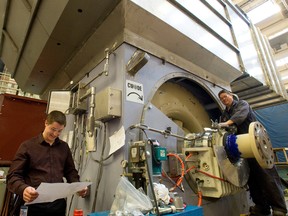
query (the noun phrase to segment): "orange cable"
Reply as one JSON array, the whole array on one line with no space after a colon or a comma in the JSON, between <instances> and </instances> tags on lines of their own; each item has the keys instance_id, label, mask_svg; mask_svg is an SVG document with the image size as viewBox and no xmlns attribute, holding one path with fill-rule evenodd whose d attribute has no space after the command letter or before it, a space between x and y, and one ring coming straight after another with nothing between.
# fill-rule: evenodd
<instances>
[{"instance_id":1,"label":"orange cable","mask_svg":"<svg viewBox=\"0 0 288 216\"><path fill-rule=\"evenodd\" d=\"M220 180L225 182L229 182L228 181L222 178L215 176L203 171L199 170L194 166L191 167L186 170L185 169L184 163L182 159L179 156L179 155L172 153L168 153L167 156L173 156L177 158L180 162L181 166L181 175L178 179L175 186L170 189L170 191L176 190L174 189L181 184L183 180L184 175L186 174L193 169L196 169L196 172L199 172L203 174L212 178ZM199 206L199 208L202 204L202 193L199 189L198 191L198 202L197 206ZM185 158L186 160L192 156L192 153L191 153Z\"/></svg>"},{"instance_id":2,"label":"orange cable","mask_svg":"<svg viewBox=\"0 0 288 216\"><path fill-rule=\"evenodd\" d=\"M202 204L202 193L199 189L198 192L198 202L197 206L200 207Z\"/></svg>"},{"instance_id":3,"label":"orange cable","mask_svg":"<svg viewBox=\"0 0 288 216\"><path fill-rule=\"evenodd\" d=\"M168 153L167 156L173 156L177 158L180 162L181 166L181 175L176 182L176 185L173 186L170 190L170 191L174 191L177 186L178 186L182 183L184 175L185 175L185 168L183 160L179 157L179 155L172 153Z\"/></svg>"},{"instance_id":4,"label":"orange cable","mask_svg":"<svg viewBox=\"0 0 288 216\"><path fill-rule=\"evenodd\" d=\"M229 182L228 181L222 178L215 176L203 171L199 170L196 170L199 172L212 178L220 180L225 182Z\"/></svg>"}]
</instances>

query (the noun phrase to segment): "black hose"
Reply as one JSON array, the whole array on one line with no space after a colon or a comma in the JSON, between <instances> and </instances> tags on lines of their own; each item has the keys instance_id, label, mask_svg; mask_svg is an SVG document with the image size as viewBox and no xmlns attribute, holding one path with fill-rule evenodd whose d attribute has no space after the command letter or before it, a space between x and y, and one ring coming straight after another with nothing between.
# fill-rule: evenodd
<instances>
[{"instance_id":1,"label":"black hose","mask_svg":"<svg viewBox=\"0 0 288 216\"><path fill-rule=\"evenodd\" d=\"M146 149L146 144L145 147L145 153L147 170L149 182L151 189L152 195L155 203L156 215L159 216L160 216L159 210L156 197L155 192L153 186L152 177L150 171L149 164L147 159L148 157Z\"/></svg>"}]
</instances>

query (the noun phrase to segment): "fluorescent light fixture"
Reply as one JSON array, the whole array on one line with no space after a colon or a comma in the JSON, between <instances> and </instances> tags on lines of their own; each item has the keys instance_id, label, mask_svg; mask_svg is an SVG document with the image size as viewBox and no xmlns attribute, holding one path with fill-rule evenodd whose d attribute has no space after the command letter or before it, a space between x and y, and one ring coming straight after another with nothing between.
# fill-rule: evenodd
<instances>
[{"instance_id":1,"label":"fluorescent light fixture","mask_svg":"<svg viewBox=\"0 0 288 216\"><path fill-rule=\"evenodd\" d=\"M282 79L283 80L287 80L288 78L288 74L287 76L283 76Z\"/></svg>"},{"instance_id":2,"label":"fluorescent light fixture","mask_svg":"<svg viewBox=\"0 0 288 216\"><path fill-rule=\"evenodd\" d=\"M268 37L269 41L270 40L279 36L288 32L288 28L286 28Z\"/></svg>"},{"instance_id":3,"label":"fluorescent light fixture","mask_svg":"<svg viewBox=\"0 0 288 216\"><path fill-rule=\"evenodd\" d=\"M282 65L288 64L288 56L283 58L282 58L275 61L277 67L284 66Z\"/></svg>"},{"instance_id":4,"label":"fluorescent light fixture","mask_svg":"<svg viewBox=\"0 0 288 216\"><path fill-rule=\"evenodd\" d=\"M274 0L270 0L265 2L259 6L247 13L248 17L251 19L254 24L258 23L263 20L268 19L266 18L270 17L275 14L280 12L281 10L280 6L276 3L275 2Z\"/></svg>"}]
</instances>

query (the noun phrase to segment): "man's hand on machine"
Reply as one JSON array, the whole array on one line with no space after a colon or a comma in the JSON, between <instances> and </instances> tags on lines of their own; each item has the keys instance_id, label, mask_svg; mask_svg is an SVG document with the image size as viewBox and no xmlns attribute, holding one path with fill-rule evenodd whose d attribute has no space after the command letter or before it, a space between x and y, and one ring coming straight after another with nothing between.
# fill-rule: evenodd
<instances>
[{"instance_id":1,"label":"man's hand on machine","mask_svg":"<svg viewBox=\"0 0 288 216\"><path fill-rule=\"evenodd\" d=\"M218 123L218 126L221 128L225 128L230 126L225 122L220 122L222 123Z\"/></svg>"}]
</instances>

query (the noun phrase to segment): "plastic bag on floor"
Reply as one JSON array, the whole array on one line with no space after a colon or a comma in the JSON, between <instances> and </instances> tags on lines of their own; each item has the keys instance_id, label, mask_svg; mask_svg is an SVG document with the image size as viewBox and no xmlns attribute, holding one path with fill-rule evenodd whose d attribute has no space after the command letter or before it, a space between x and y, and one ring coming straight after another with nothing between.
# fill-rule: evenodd
<instances>
[{"instance_id":1,"label":"plastic bag on floor","mask_svg":"<svg viewBox=\"0 0 288 216\"><path fill-rule=\"evenodd\" d=\"M135 188L129 181L126 177L122 176L120 180L116 189L115 198L112 205L110 213L110 215L115 215L121 213L124 215L131 215L138 216L142 214L140 213L146 213L152 210L153 206L150 199L147 195L140 191Z\"/></svg>"}]
</instances>

